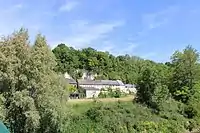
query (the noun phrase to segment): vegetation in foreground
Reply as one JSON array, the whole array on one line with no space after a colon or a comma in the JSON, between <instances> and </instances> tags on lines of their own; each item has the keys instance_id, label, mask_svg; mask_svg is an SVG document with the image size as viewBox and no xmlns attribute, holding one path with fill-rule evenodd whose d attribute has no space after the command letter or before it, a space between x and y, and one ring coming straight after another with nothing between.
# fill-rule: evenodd
<instances>
[{"instance_id":1,"label":"vegetation in foreground","mask_svg":"<svg viewBox=\"0 0 200 133\"><path fill-rule=\"evenodd\" d=\"M135 98L134 97L133 95L127 95L129 96L118 98L95 98L87 99L89 98L79 99L70 99L69 98L68 103L72 104L70 103L75 104L81 103L79 104L84 103L96 101L99 102L104 102L105 104L105 102L109 103L109 102L124 101L131 101Z\"/></svg>"},{"instance_id":2,"label":"vegetation in foreground","mask_svg":"<svg viewBox=\"0 0 200 133\"><path fill-rule=\"evenodd\" d=\"M0 118L9 128L11 133L38 133L65 132L64 124L67 120L66 112L66 100L67 98L66 85L62 77L57 74L54 70L56 65L55 58L53 54L47 46L45 38L41 35L37 35L36 39L32 47L28 38L28 34L27 30L22 29L9 36L1 38L0 43Z\"/></svg>"},{"instance_id":3,"label":"vegetation in foreground","mask_svg":"<svg viewBox=\"0 0 200 133\"><path fill-rule=\"evenodd\" d=\"M158 115L152 112L152 110L146 107L136 103L130 102L119 102L121 101L109 103L97 102L94 101L93 103L89 103L75 104L71 105L71 109L72 113L70 117L70 122L67 128L69 133L72 132L80 132L89 133L93 132L98 133L140 133L153 133L157 132L162 133L172 133L185 132L187 127L187 119L178 113L181 109L175 101L173 101L175 105L171 111L165 111Z\"/></svg>"},{"instance_id":4,"label":"vegetation in foreground","mask_svg":"<svg viewBox=\"0 0 200 133\"><path fill-rule=\"evenodd\" d=\"M92 132L101 133L132 133L136 132L149 133L159 132L164 133L181 133L187 130L191 131L200 127L200 74L199 53L189 45L182 51L177 51L171 56L171 61L164 64L138 58L127 55L115 57L107 52L102 52L89 48L78 50L70 48L63 44L58 45L53 51L49 49L45 39L41 34L37 35L34 44L30 44L27 30L22 29L6 37L1 38L0 43L0 118L9 128L12 133L69 133L73 132L88 133ZM61 76L64 72L68 72L71 76L77 80L81 75L81 70L86 70L93 73L97 73L99 79L120 79L126 83L133 83L137 85L137 93L135 102L116 102L102 103L97 101L88 103L76 104L68 104L67 99L69 91L73 91ZM114 95L108 95L108 97L117 97L122 94L114 93Z\"/></svg>"}]
</instances>

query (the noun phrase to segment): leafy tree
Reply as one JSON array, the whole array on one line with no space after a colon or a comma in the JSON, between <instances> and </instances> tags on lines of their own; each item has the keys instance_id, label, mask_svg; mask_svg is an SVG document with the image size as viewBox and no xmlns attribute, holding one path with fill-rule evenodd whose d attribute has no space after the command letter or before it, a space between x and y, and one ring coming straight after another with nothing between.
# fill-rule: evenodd
<instances>
[{"instance_id":1,"label":"leafy tree","mask_svg":"<svg viewBox=\"0 0 200 133\"><path fill-rule=\"evenodd\" d=\"M33 99L29 94L29 69L31 65L29 61L30 59L30 52L28 38L28 34L26 30L25 29L21 29L20 31L14 33L9 37L2 38L0 47L1 57L0 65L1 64L0 74L1 80L0 79L1 85L1 93L2 95L5 99L4 104L4 108L6 111L5 118L6 120L9 124L11 131L12 132L34 132L39 126L39 121L40 117L37 110Z\"/></svg>"},{"instance_id":2,"label":"leafy tree","mask_svg":"<svg viewBox=\"0 0 200 133\"><path fill-rule=\"evenodd\" d=\"M56 64L54 55L50 50L47 45L44 37L40 35L38 35L35 42L34 47L33 45L31 56L33 75L32 75L34 79L33 84L35 84L34 81L36 81L37 85L33 87L36 91L37 95L35 99L38 107L38 109L41 113L40 114L41 117L40 122L40 127L39 132L58 132L61 128L62 119L66 118L60 115L64 113L63 110L62 106L66 104L63 103L66 101L67 96L64 87L65 87L64 83L61 79L54 71Z\"/></svg>"},{"instance_id":3,"label":"leafy tree","mask_svg":"<svg viewBox=\"0 0 200 133\"><path fill-rule=\"evenodd\" d=\"M68 47L64 44L59 44L52 52L54 53L57 59L57 69L55 69L59 72L63 73L68 72L73 68L77 69L79 66L79 64L78 51L77 51L71 47Z\"/></svg>"},{"instance_id":4,"label":"leafy tree","mask_svg":"<svg viewBox=\"0 0 200 133\"><path fill-rule=\"evenodd\" d=\"M64 87L65 85L61 77L57 75L54 71L55 65L55 58L53 54L47 46L45 38L40 35L37 36L34 46L32 48L29 44L28 37L28 31L24 29L21 29L10 36L2 38L0 42L0 83L1 107L1 114L5 122L9 125L11 132L19 133L28 132L26 133L43 132L41 133L50 132L59 132L63 130L62 127L65 120L66 122L65 112L63 107L66 100Z\"/></svg>"},{"instance_id":5,"label":"leafy tree","mask_svg":"<svg viewBox=\"0 0 200 133\"><path fill-rule=\"evenodd\" d=\"M153 63L144 70L141 77L138 82L137 99L137 101L155 109L160 110L160 107L164 101L168 99L168 90L167 86L164 81L166 79L165 75L166 76L165 72L161 72L159 69L160 66ZM166 70L163 68L162 68L163 69L162 71Z\"/></svg>"},{"instance_id":6,"label":"leafy tree","mask_svg":"<svg viewBox=\"0 0 200 133\"><path fill-rule=\"evenodd\" d=\"M173 97L177 100L179 100L183 102L187 102L189 99L194 93L194 87L195 83L199 80L199 70L200 70L198 66L199 54L195 49L190 46L188 46L182 51L184 52L178 52L180 51L175 52L171 58L172 58L172 77L171 81L172 83L170 87L170 92L171 92Z\"/></svg>"},{"instance_id":7,"label":"leafy tree","mask_svg":"<svg viewBox=\"0 0 200 133\"><path fill-rule=\"evenodd\" d=\"M64 73L66 72L71 73L71 71L80 70L85 70L92 73L96 73L98 74L97 79L101 78L104 79L119 80L119 79L126 83L137 83L138 78L141 73L142 69L145 65L145 61L137 57L133 57L129 56L128 55L115 57L107 52L101 52L89 47L90 48L85 48L81 50L76 50L67 46L63 44L59 44L53 51L57 59L57 64L58 62L57 69L55 69L59 72Z\"/></svg>"},{"instance_id":8,"label":"leafy tree","mask_svg":"<svg viewBox=\"0 0 200 133\"><path fill-rule=\"evenodd\" d=\"M185 113L183 113L186 118L189 118L189 123L188 128L191 130L196 128L199 127L200 123L200 106L199 102L200 98L200 84L198 83L194 85L195 92L194 93L189 99L186 105L185 104L184 112Z\"/></svg>"}]
</instances>

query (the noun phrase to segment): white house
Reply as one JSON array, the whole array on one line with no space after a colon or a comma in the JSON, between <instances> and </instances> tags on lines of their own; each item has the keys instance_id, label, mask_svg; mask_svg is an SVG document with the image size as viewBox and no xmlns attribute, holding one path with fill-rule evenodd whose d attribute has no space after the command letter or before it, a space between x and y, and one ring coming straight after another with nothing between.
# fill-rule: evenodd
<instances>
[{"instance_id":1,"label":"white house","mask_svg":"<svg viewBox=\"0 0 200 133\"><path fill-rule=\"evenodd\" d=\"M131 92L136 93L136 89L134 85L128 84L125 85L122 81L118 80L86 80L80 79L82 80L78 80L79 84L79 86L81 86L84 90L85 88L86 94L86 98L97 97L103 87L104 89L109 87L113 89L118 89L116 88L120 89L120 91L127 93ZM76 85L76 82L72 79L68 79L69 84Z\"/></svg>"}]
</instances>

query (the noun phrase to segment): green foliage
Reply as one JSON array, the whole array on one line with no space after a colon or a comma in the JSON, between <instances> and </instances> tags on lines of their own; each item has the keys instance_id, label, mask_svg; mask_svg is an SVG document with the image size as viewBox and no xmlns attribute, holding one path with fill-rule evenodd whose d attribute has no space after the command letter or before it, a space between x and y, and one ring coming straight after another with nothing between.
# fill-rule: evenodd
<instances>
[{"instance_id":1,"label":"green foliage","mask_svg":"<svg viewBox=\"0 0 200 133\"><path fill-rule=\"evenodd\" d=\"M117 102L115 103L107 103L109 104L98 103L88 104L90 105L80 104L78 108L74 106L74 110L78 110L81 106L90 106L89 110L84 110L81 114L77 115L72 115L71 121L69 125L68 132L87 132L91 131L101 133L147 133L151 132L153 133L157 132L168 133L170 132L175 133L181 133L185 131L185 120L183 116L182 118L184 119L177 119L182 115L177 115L171 116L171 119L166 119L152 113L150 109L144 107L138 104L133 104L130 102Z\"/></svg>"},{"instance_id":2,"label":"green foliage","mask_svg":"<svg viewBox=\"0 0 200 133\"><path fill-rule=\"evenodd\" d=\"M64 121L66 121L64 106L67 99L65 95L67 94L64 88L66 86L62 80L54 71L56 64L54 55L48 47L46 41L44 37L40 35L37 36L34 45L31 47L28 40L28 33L25 29L21 29L10 36L0 39L0 92L1 100L0 105L1 117L3 121L9 125L11 132L19 133L24 132L28 133L41 132L43 133L48 132L61 132Z\"/></svg>"},{"instance_id":3,"label":"green foliage","mask_svg":"<svg viewBox=\"0 0 200 133\"><path fill-rule=\"evenodd\" d=\"M72 85L68 85L69 92L72 93L76 92L77 90L77 88L76 87Z\"/></svg>"},{"instance_id":4,"label":"green foliage","mask_svg":"<svg viewBox=\"0 0 200 133\"><path fill-rule=\"evenodd\" d=\"M163 66L161 66L153 63L152 65L152 63L146 68L145 68L142 74L142 75L138 81L137 99L137 101L150 107L155 109L160 110L160 107L163 102L167 100L169 95L168 90L167 84L165 80L167 79L166 74L167 76L166 71L164 66L162 69L159 68Z\"/></svg>"},{"instance_id":5,"label":"green foliage","mask_svg":"<svg viewBox=\"0 0 200 133\"><path fill-rule=\"evenodd\" d=\"M190 119L190 126L189 124L190 128L192 128L193 129L200 126L200 106L199 102L200 98L200 86L198 85L200 85L198 82L194 87L194 91L195 91L193 95L192 95L188 101L189 102L185 105L184 112L184 116Z\"/></svg>"},{"instance_id":6,"label":"green foliage","mask_svg":"<svg viewBox=\"0 0 200 133\"><path fill-rule=\"evenodd\" d=\"M133 83L137 85L137 98L136 96L138 102L144 104L152 109L157 113L164 119L170 120L173 124L165 125L169 128L173 125L179 126L185 124L179 123L179 119L185 122L186 121L181 119L190 119L190 121L194 120L196 122L190 122L189 127L194 127L200 122L199 113L199 103L196 101L199 101L200 94L197 88L199 88L198 83L200 80L200 64L198 63L199 57L199 53L194 49L190 46L188 46L181 52L176 52L171 56L171 61L164 64L160 63L156 63L152 61L148 60L143 60L137 57L127 55L115 57L107 52L101 52L96 50L92 48L86 48L78 51L72 48L70 48L62 44L62 52L55 50L60 48L60 45L56 48L53 51L57 58L58 65L58 69L67 66L69 67L69 70L80 69L88 70L90 72L96 73L99 75L95 79L106 79L121 80L125 83ZM99 97L103 98L110 97L121 97L123 93L118 93L118 91L113 91L108 89L107 94L103 91L100 92ZM140 124L142 128L147 126L148 124L152 126L156 129L163 126L159 125L157 128L157 123L147 121L143 121ZM68 60L68 56L71 56L70 61L74 63L76 67L69 65L61 60ZM68 54L64 57L58 56L64 51L65 51L63 55ZM68 68L64 71L60 69L59 72L64 72L68 70ZM147 132L146 127L144 132ZM148 132L155 132L150 130ZM183 102L182 105L179 101ZM76 55L71 53L77 53Z\"/></svg>"},{"instance_id":7,"label":"green foliage","mask_svg":"<svg viewBox=\"0 0 200 133\"><path fill-rule=\"evenodd\" d=\"M98 96L100 98L119 98L123 96L126 96L126 94L122 92L121 92L119 88L114 89L114 90L111 88L107 88L105 89L101 89L101 90Z\"/></svg>"},{"instance_id":8,"label":"green foliage","mask_svg":"<svg viewBox=\"0 0 200 133\"><path fill-rule=\"evenodd\" d=\"M199 80L200 73L199 72L200 69L199 68L198 62L199 58L199 54L195 49L190 46L188 46L182 51L184 52L178 52L180 51L175 52L171 58L172 58L172 80L171 78L172 83L170 87L170 92L171 90L172 95L176 100L180 100L184 102L186 102L190 99L188 98L194 94L194 87L195 83Z\"/></svg>"},{"instance_id":9,"label":"green foliage","mask_svg":"<svg viewBox=\"0 0 200 133\"><path fill-rule=\"evenodd\" d=\"M54 53L57 59L57 68L56 70L63 73L71 71L71 68L76 69L77 69L79 65L78 62L78 58L77 53L79 52L71 47L66 47L65 44L59 44L52 52Z\"/></svg>"},{"instance_id":10,"label":"green foliage","mask_svg":"<svg viewBox=\"0 0 200 133\"><path fill-rule=\"evenodd\" d=\"M76 50L67 46L63 44L59 44L53 51L57 59L57 67L56 71L64 73L67 72L73 75L71 71L77 70L83 70L83 69L93 73L97 73L99 75L95 78L98 79L106 79L121 80L126 83L136 83L141 71L146 64L145 61L137 57L132 57L128 56L128 55L115 57L107 52L104 52L98 51L92 48L85 48L81 50Z\"/></svg>"},{"instance_id":11,"label":"green foliage","mask_svg":"<svg viewBox=\"0 0 200 133\"><path fill-rule=\"evenodd\" d=\"M34 43L32 46L29 40L28 31L24 29L20 29L9 36L0 39L0 118L9 128L11 132L20 133L69 133L73 132L124 133L152 133L157 132L166 133L173 132L171 133L185 132L185 130L191 131L200 127L200 74L199 53L189 45L181 52L177 51L171 56L171 61L164 64L142 59L134 56L125 55L121 56L114 56L106 52L98 51L92 48L85 48L81 50L77 50L64 44L59 44L52 52L48 47L45 37L41 35L37 35ZM97 79L106 79L121 80L125 83L132 83L137 85L137 95L136 99L138 103L133 104L121 102L105 104L100 103L96 101L90 106L80 105L72 106L70 111L70 105L66 103L68 95L68 91L72 93L77 91L81 94L85 94L84 89L79 86L78 80L83 74L83 70L93 73L98 73ZM118 89L114 90L109 88L100 92L99 97L104 98L119 98L126 95ZM76 79L76 87L67 85L65 79L57 73L63 73L68 72L72 78Z\"/></svg>"}]
</instances>

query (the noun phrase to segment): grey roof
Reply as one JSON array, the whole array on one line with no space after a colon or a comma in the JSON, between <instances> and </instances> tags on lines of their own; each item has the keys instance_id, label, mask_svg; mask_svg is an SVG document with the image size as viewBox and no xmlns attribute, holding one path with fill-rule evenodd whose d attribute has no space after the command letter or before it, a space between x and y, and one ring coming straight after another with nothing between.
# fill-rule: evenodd
<instances>
[{"instance_id":1,"label":"grey roof","mask_svg":"<svg viewBox=\"0 0 200 133\"><path fill-rule=\"evenodd\" d=\"M111 85L120 86L124 85L122 81L118 80L79 80L79 84L82 85Z\"/></svg>"},{"instance_id":2,"label":"grey roof","mask_svg":"<svg viewBox=\"0 0 200 133\"><path fill-rule=\"evenodd\" d=\"M123 86L124 84L122 81L118 80L79 80L79 84L82 85L112 85L119 86ZM69 84L76 84L76 81L73 79L66 79Z\"/></svg>"},{"instance_id":3,"label":"grey roof","mask_svg":"<svg viewBox=\"0 0 200 133\"><path fill-rule=\"evenodd\" d=\"M66 79L69 84L76 84L76 81L73 79Z\"/></svg>"},{"instance_id":4,"label":"grey roof","mask_svg":"<svg viewBox=\"0 0 200 133\"><path fill-rule=\"evenodd\" d=\"M83 89L88 90L100 90L100 89L93 87L83 87Z\"/></svg>"}]
</instances>

